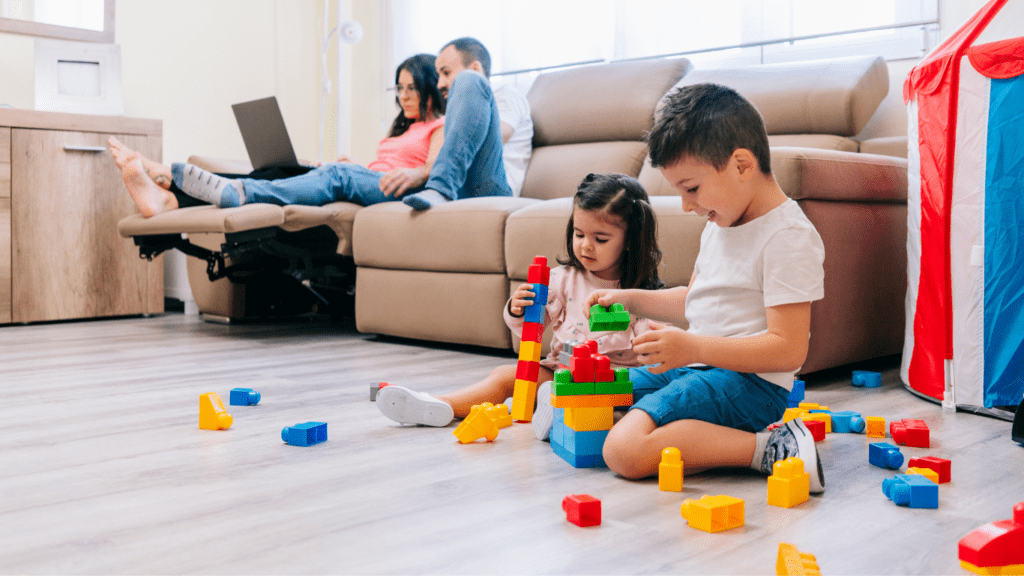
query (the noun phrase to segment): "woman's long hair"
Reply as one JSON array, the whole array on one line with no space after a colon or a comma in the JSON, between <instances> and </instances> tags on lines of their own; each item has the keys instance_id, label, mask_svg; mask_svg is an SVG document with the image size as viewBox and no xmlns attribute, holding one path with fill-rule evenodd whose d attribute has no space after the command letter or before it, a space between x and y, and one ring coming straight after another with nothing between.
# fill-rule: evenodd
<instances>
[{"instance_id":1,"label":"woman's long hair","mask_svg":"<svg viewBox=\"0 0 1024 576\"><path fill-rule=\"evenodd\" d=\"M401 71L406 70L413 78L414 84L419 95L419 120L425 120L431 113L435 117L444 116L445 102L438 89L438 74L435 67L435 56L430 54L418 54L403 61L396 70L394 83L398 84ZM396 137L402 135L417 120L406 118L404 113L400 110L392 125L388 137ZM399 104L399 96L396 92L395 102Z\"/></svg>"}]
</instances>

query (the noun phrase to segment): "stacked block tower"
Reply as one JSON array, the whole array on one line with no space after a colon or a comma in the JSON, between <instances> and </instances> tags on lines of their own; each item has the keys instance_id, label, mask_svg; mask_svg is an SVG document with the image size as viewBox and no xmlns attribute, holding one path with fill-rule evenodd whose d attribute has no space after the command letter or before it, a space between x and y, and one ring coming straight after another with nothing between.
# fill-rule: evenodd
<instances>
[{"instance_id":1,"label":"stacked block tower","mask_svg":"<svg viewBox=\"0 0 1024 576\"><path fill-rule=\"evenodd\" d=\"M553 422L550 435L550 442L554 452L575 467L580 468L605 466L602 454L604 442L613 424L614 407L632 405L633 392L627 368L610 369L610 359L597 353L597 344L593 339L572 347L569 368L556 370L552 390Z\"/></svg>"},{"instance_id":2,"label":"stacked block tower","mask_svg":"<svg viewBox=\"0 0 1024 576\"><path fill-rule=\"evenodd\" d=\"M522 332L511 413L515 421L528 422L532 420L536 396L542 346L541 342L544 332L544 324L545 310L548 298L548 289L550 269L545 256L536 256L528 270L527 282L531 284L535 296L532 304L524 310L524 324Z\"/></svg>"}]
</instances>

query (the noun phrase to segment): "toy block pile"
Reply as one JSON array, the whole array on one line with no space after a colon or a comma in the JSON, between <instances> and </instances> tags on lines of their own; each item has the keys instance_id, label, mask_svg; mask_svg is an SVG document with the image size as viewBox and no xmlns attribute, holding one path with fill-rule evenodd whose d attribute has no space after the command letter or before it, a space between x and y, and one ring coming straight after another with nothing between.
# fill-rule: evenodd
<instances>
[{"instance_id":1,"label":"toy block pile","mask_svg":"<svg viewBox=\"0 0 1024 576\"><path fill-rule=\"evenodd\" d=\"M534 294L533 303L524 309L524 324L522 332L516 378L513 391L512 416L516 421L527 422L532 420L537 388L544 327L545 308L547 303L550 270L545 256L536 256L529 267L527 282L531 284Z\"/></svg>"},{"instance_id":2,"label":"toy block pile","mask_svg":"<svg viewBox=\"0 0 1024 576\"><path fill-rule=\"evenodd\" d=\"M632 405L632 385L626 368L610 369L610 359L597 353L597 342L590 340L573 347L569 369L556 370L552 390L553 422L550 437L552 449L559 456L577 468L605 466L602 454L604 442L613 424L614 407Z\"/></svg>"}]
</instances>

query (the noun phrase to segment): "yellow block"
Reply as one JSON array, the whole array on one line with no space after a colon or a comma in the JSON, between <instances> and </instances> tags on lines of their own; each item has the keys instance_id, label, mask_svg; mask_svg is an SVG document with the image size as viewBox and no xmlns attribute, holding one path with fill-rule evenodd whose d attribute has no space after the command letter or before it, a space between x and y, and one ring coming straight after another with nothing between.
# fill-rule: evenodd
<instances>
[{"instance_id":1,"label":"yellow block","mask_svg":"<svg viewBox=\"0 0 1024 576\"><path fill-rule=\"evenodd\" d=\"M832 433L831 419L831 415L824 413L812 413L801 417L804 421L810 420L814 420L821 421L825 423L825 429L826 433Z\"/></svg>"},{"instance_id":2,"label":"yellow block","mask_svg":"<svg viewBox=\"0 0 1024 576\"><path fill-rule=\"evenodd\" d=\"M688 522L691 527L713 533L738 527L743 525L745 521L744 512L744 500L723 495L713 496L706 495L698 500L685 500L681 506L681 514Z\"/></svg>"},{"instance_id":3,"label":"yellow block","mask_svg":"<svg viewBox=\"0 0 1024 576\"><path fill-rule=\"evenodd\" d=\"M926 477L934 483L939 485L939 478L938 473L933 470L927 468L913 467L908 467L907 472L909 474L918 474L922 475Z\"/></svg>"},{"instance_id":4,"label":"yellow block","mask_svg":"<svg viewBox=\"0 0 1024 576\"><path fill-rule=\"evenodd\" d=\"M482 437L489 442L494 440L498 436L499 430L497 425L486 413L486 408L482 405L474 405L471 409L470 413L453 432L461 444L470 443Z\"/></svg>"},{"instance_id":5,"label":"yellow block","mask_svg":"<svg viewBox=\"0 0 1024 576\"><path fill-rule=\"evenodd\" d=\"M810 554L801 553L794 545L786 543L780 543L779 548L776 567L776 574L779 576L820 576L820 570L817 564L815 556Z\"/></svg>"},{"instance_id":6,"label":"yellow block","mask_svg":"<svg viewBox=\"0 0 1024 576\"><path fill-rule=\"evenodd\" d=\"M971 572L982 575L991 576L1014 575L1019 575L1024 574L1024 564L1020 564L992 567L979 567L974 565L967 561L961 560L961 567Z\"/></svg>"},{"instance_id":7,"label":"yellow block","mask_svg":"<svg viewBox=\"0 0 1024 576\"><path fill-rule=\"evenodd\" d=\"M867 437L882 438L886 438L885 417L869 416L865 418L866 424L865 432Z\"/></svg>"},{"instance_id":8,"label":"yellow block","mask_svg":"<svg viewBox=\"0 0 1024 576\"><path fill-rule=\"evenodd\" d=\"M578 408L566 408L564 412L564 422L566 426L576 431L593 431L610 430L614 422L614 407L582 407Z\"/></svg>"},{"instance_id":9,"label":"yellow block","mask_svg":"<svg viewBox=\"0 0 1024 576\"><path fill-rule=\"evenodd\" d=\"M528 422L532 420L536 399L536 392L538 387L538 383L517 379L514 384L513 401L511 414L514 419L519 421Z\"/></svg>"},{"instance_id":10,"label":"yellow block","mask_svg":"<svg viewBox=\"0 0 1024 576\"><path fill-rule=\"evenodd\" d=\"M542 344L538 342L523 341L520 343L519 356L519 361L539 362L541 356Z\"/></svg>"},{"instance_id":11,"label":"yellow block","mask_svg":"<svg viewBox=\"0 0 1024 576\"><path fill-rule=\"evenodd\" d=\"M809 414L807 410L799 408L787 408L784 413L783 420L784 423L792 420Z\"/></svg>"},{"instance_id":12,"label":"yellow block","mask_svg":"<svg viewBox=\"0 0 1024 576\"><path fill-rule=\"evenodd\" d=\"M233 421L232 416L228 414L219 395L215 392L200 394L199 428L210 430L220 430L227 429L232 425Z\"/></svg>"},{"instance_id":13,"label":"yellow block","mask_svg":"<svg viewBox=\"0 0 1024 576\"><path fill-rule=\"evenodd\" d=\"M603 407L632 406L633 394L611 394L609 395L588 395L560 396L552 395L552 407L559 408Z\"/></svg>"},{"instance_id":14,"label":"yellow block","mask_svg":"<svg viewBox=\"0 0 1024 576\"><path fill-rule=\"evenodd\" d=\"M659 490L665 491L682 492L684 470L679 449L674 447L667 447L662 452L662 457L659 467Z\"/></svg>"},{"instance_id":15,"label":"yellow block","mask_svg":"<svg viewBox=\"0 0 1024 576\"><path fill-rule=\"evenodd\" d=\"M768 478L767 487L767 504L787 508L798 505L809 500L809 474L805 473L803 461L795 456L775 463L773 469L773 475Z\"/></svg>"},{"instance_id":16,"label":"yellow block","mask_svg":"<svg viewBox=\"0 0 1024 576\"><path fill-rule=\"evenodd\" d=\"M485 402L480 406L483 406L486 414L497 425L499 429L512 425L514 420L509 411L508 407L504 404L500 404L496 406L489 402Z\"/></svg>"}]
</instances>

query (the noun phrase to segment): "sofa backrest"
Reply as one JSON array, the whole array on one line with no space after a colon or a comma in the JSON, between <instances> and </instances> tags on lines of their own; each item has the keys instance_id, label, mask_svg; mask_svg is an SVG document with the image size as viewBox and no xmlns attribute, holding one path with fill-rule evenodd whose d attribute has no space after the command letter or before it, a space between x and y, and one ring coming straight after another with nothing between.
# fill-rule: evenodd
<instances>
[{"instance_id":1,"label":"sofa backrest","mask_svg":"<svg viewBox=\"0 0 1024 576\"><path fill-rule=\"evenodd\" d=\"M646 156L646 146L642 141L645 133L653 126L655 104L691 67L687 59L658 59L596 65L542 74L536 79L527 95L534 123L533 155L527 170L521 197L547 199L573 195L582 179L590 172L619 172L637 177Z\"/></svg>"}]
</instances>

